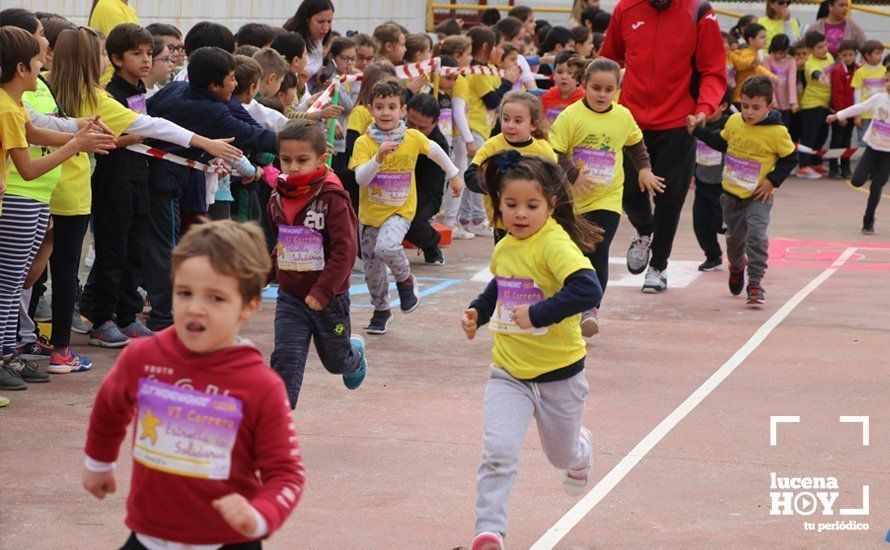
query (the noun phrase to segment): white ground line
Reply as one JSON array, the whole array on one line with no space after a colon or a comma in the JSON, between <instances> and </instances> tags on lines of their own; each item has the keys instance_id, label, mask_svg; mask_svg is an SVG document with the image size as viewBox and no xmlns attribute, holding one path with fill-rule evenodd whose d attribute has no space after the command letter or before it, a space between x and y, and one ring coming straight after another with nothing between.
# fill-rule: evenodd
<instances>
[{"instance_id":1,"label":"white ground line","mask_svg":"<svg viewBox=\"0 0 890 550\"><path fill-rule=\"evenodd\" d=\"M793 296L762 325L743 346L683 402L648 434L602 479L532 546L532 550L550 550L564 537L685 417L696 407L752 353L766 338L798 305L841 267L856 252L856 247L850 247L845 250L832 264Z\"/></svg>"}]
</instances>

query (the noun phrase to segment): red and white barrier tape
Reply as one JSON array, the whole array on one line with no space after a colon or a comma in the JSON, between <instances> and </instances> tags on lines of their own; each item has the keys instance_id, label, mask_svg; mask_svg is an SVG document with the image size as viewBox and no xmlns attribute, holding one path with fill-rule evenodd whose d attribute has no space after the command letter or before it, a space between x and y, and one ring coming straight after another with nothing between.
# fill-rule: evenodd
<instances>
[{"instance_id":1,"label":"red and white barrier tape","mask_svg":"<svg viewBox=\"0 0 890 550\"><path fill-rule=\"evenodd\" d=\"M797 148L799 152L818 156L825 160L840 159L859 158L863 153L862 148L853 147L849 148L835 148L824 150L815 150L804 145L798 143Z\"/></svg>"},{"instance_id":2,"label":"red and white barrier tape","mask_svg":"<svg viewBox=\"0 0 890 550\"><path fill-rule=\"evenodd\" d=\"M231 171L223 160L216 158L212 159L209 164L207 164L182 157L159 149L153 148L143 144L134 144L127 147L127 149L144 155L174 163L203 172L205 177L206 203L209 206L215 202L215 196L216 192L219 188L219 178L231 173Z\"/></svg>"}]
</instances>

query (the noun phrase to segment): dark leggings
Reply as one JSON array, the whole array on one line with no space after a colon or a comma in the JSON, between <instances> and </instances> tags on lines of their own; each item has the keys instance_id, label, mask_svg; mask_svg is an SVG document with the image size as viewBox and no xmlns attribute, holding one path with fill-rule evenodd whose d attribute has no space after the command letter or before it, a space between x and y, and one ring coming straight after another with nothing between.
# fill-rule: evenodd
<instances>
[{"instance_id":1,"label":"dark leggings","mask_svg":"<svg viewBox=\"0 0 890 550\"><path fill-rule=\"evenodd\" d=\"M866 218L873 219L879 202L881 198L881 193L890 176L890 152L878 151L867 146L865 152L856 167L852 175L851 181L854 186L859 187L863 186L867 180L871 179L870 191L865 214Z\"/></svg>"},{"instance_id":2,"label":"dark leggings","mask_svg":"<svg viewBox=\"0 0 890 550\"><path fill-rule=\"evenodd\" d=\"M609 251L611 243L617 231L622 216L618 213L613 211L603 210L595 210L581 215L587 220L593 223L603 229L604 233L602 242L598 243L594 252L584 255L589 259L595 270L604 295L608 283L609 267ZM600 303L595 304L598 309L600 307Z\"/></svg>"},{"instance_id":3,"label":"dark leggings","mask_svg":"<svg viewBox=\"0 0 890 550\"><path fill-rule=\"evenodd\" d=\"M51 343L57 351L70 345L71 326L77 291L79 266L84 237L89 223L90 215L79 215L67 216L53 215L53 250L50 257L50 265L52 285L52 326Z\"/></svg>"},{"instance_id":4,"label":"dark leggings","mask_svg":"<svg viewBox=\"0 0 890 550\"><path fill-rule=\"evenodd\" d=\"M220 550L262 550L262 545L261 541L252 541L243 543L227 544L220 546ZM132 533L120 550L148 550L148 548L139 541L135 533Z\"/></svg>"}]
</instances>

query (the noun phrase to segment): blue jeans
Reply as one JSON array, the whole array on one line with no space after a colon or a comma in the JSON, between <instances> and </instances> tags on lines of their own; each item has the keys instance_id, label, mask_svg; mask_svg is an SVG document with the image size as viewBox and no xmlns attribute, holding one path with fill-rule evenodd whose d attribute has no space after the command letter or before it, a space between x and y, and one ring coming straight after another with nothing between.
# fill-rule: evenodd
<instances>
[{"instance_id":1,"label":"blue jeans","mask_svg":"<svg viewBox=\"0 0 890 550\"><path fill-rule=\"evenodd\" d=\"M275 318L275 346L271 358L271 367L283 378L291 408L295 408L301 387L309 349L310 339L314 339L316 350L324 367L333 374L342 374L355 371L361 366L362 352L352 347L350 340L351 333L349 312L350 300L348 293L333 297L322 311L314 311L306 305L304 299L279 289Z\"/></svg>"}]
</instances>

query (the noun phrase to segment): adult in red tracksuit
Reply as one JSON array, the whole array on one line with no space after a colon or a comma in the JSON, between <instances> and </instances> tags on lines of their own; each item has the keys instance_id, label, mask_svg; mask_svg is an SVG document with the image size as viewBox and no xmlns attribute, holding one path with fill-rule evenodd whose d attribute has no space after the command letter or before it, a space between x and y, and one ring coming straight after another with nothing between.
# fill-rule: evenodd
<instances>
[{"instance_id":1,"label":"adult in red tracksuit","mask_svg":"<svg viewBox=\"0 0 890 550\"><path fill-rule=\"evenodd\" d=\"M706 0L620 0L613 13L601 54L626 66L620 102L629 109L642 130L654 173L664 178L665 190L655 196L654 215L647 193L639 188L635 170L625 161L626 176L623 206L638 233L628 251L628 269L633 273L640 273L648 267L643 292L664 292L667 288L666 270L681 212L693 173L695 156L695 141L686 128L686 117L693 114L701 123L716 110L726 90L725 55L721 33L716 16Z\"/></svg>"}]
</instances>

